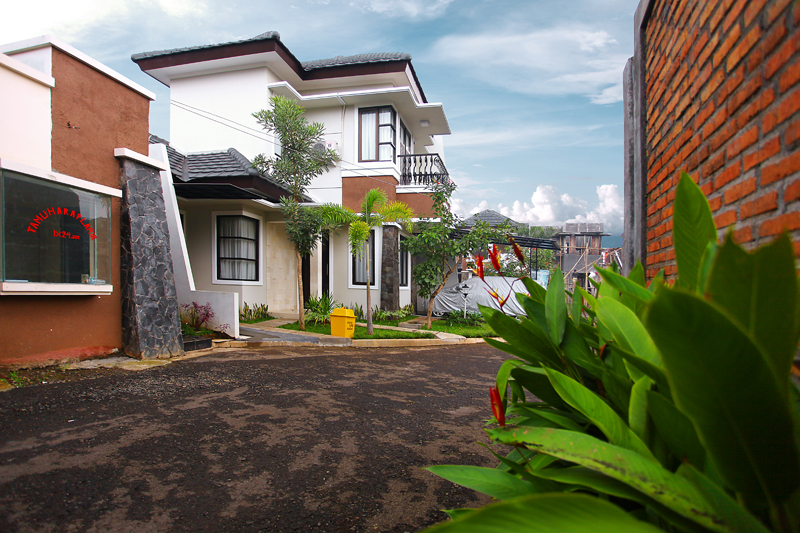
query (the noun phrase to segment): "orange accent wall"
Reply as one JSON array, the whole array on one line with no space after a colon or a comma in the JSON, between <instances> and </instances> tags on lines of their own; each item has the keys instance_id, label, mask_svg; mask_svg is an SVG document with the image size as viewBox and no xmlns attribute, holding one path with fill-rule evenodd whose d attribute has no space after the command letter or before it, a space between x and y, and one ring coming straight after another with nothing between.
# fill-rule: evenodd
<instances>
[{"instance_id":1,"label":"orange accent wall","mask_svg":"<svg viewBox=\"0 0 800 533\"><path fill-rule=\"evenodd\" d=\"M149 102L147 98L53 47L53 75L57 84L52 90L52 169L77 178L119 189L119 164L113 153L114 148L124 147L146 155L148 151L148 124ZM102 296L0 296L0 365L37 365L102 356L122 347L122 312L120 280L120 202L116 197L112 202L112 295Z\"/></svg>"},{"instance_id":2,"label":"orange accent wall","mask_svg":"<svg viewBox=\"0 0 800 533\"><path fill-rule=\"evenodd\" d=\"M414 210L415 216L420 216L431 215L432 213L433 202L429 195L422 193L397 193L397 200L405 203Z\"/></svg>"},{"instance_id":3,"label":"orange accent wall","mask_svg":"<svg viewBox=\"0 0 800 533\"><path fill-rule=\"evenodd\" d=\"M379 188L385 191L390 202L397 200L396 189L398 181L391 176L375 176L371 177L346 177L342 179L342 205L355 211L360 212L364 197L368 191L375 188Z\"/></svg>"}]
</instances>

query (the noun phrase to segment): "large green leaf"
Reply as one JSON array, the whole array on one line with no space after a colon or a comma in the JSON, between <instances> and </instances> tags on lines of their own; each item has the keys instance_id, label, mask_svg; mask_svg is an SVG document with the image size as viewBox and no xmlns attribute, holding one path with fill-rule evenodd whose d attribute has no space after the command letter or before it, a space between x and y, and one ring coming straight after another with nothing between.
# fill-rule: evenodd
<instances>
[{"instance_id":1,"label":"large green leaf","mask_svg":"<svg viewBox=\"0 0 800 533\"><path fill-rule=\"evenodd\" d=\"M690 464L684 464L676 471L678 475L690 481L698 490L715 510L716 514L723 517L727 523L734 525L740 532L764 533L768 532L767 528L745 509L729 496L721 487L710 480Z\"/></svg>"},{"instance_id":2,"label":"large green leaf","mask_svg":"<svg viewBox=\"0 0 800 533\"><path fill-rule=\"evenodd\" d=\"M643 442L648 443L648 419L649 421L647 398L647 393L654 382L648 376L643 376L632 386L628 421L631 429Z\"/></svg>"},{"instance_id":3,"label":"large green leaf","mask_svg":"<svg viewBox=\"0 0 800 533\"><path fill-rule=\"evenodd\" d=\"M642 456L656 461L647 447L610 406L594 393L574 380L554 370L544 369L554 388L565 401L580 412L596 426L597 426L611 443L636 452Z\"/></svg>"},{"instance_id":4,"label":"large green leaf","mask_svg":"<svg viewBox=\"0 0 800 533\"><path fill-rule=\"evenodd\" d=\"M597 378L603 373L605 368L603 364L594 352L590 348L580 330L579 331L570 320L565 326L565 331L561 347L564 354L568 359L585 369Z\"/></svg>"},{"instance_id":5,"label":"large green leaf","mask_svg":"<svg viewBox=\"0 0 800 533\"><path fill-rule=\"evenodd\" d=\"M522 281L527 290L530 295L534 300L543 304L545 303L546 295L546 289L538 283L529 277L522 277Z\"/></svg>"},{"instance_id":6,"label":"large green leaf","mask_svg":"<svg viewBox=\"0 0 800 533\"><path fill-rule=\"evenodd\" d=\"M689 175L683 172L677 186L674 204L673 227L673 237L676 260L679 276L679 283L692 291L695 291L702 256L706 249L708 242L717 240L717 231L713 221L713 217L705 196Z\"/></svg>"},{"instance_id":7,"label":"large green leaf","mask_svg":"<svg viewBox=\"0 0 800 533\"><path fill-rule=\"evenodd\" d=\"M559 346L563 337L567 314L563 275L560 269L557 268L550 280L547 290L545 310L549 336L555 346Z\"/></svg>"},{"instance_id":8,"label":"large green leaf","mask_svg":"<svg viewBox=\"0 0 800 533\"><path fill-rule=\"evenodd\" d=\"M529 391L540 400L551 406L559 408L567 408L567 405L554 389L543 369L529 366L514 368L510 374L519 384Z\"/></svg>"},{"instance_id":9,"label":"large green leaf","mask_svg":"<svg viewBox=\"0 0 800 533\"><path fill-rule=\"evenodd\" d=\"M690 462L701 470L705 469L706 453L690 420L662 395L652 391L647 391L647 407L654 424L672 452L681 460Z\"/></svg>"},{"instance_id":10,"label":"large green leaf","mask_svg":"<svg viewBox=\"0 0 800 533\"><path fill-rule=\"evenodd\" d=\"M447 522L441 523L425 531L431 533L605 533L661 533L659 529L647 523L636 520L619 508L604 500L580 494L537 494L485 507Z\"/></svg>"},{"instance_id":11,"label":"large green leaf","mask_svg":"<svg viewBox=\"0 0 800 533\"><path fill-rule=\"evenodd\" d=\"M493 330L515 348L515 354L529 362L546 363L556 368L562 366L560 360L552 354L552 348L547 337L543 338L535 326L527 328L517 320L508 316L497 310L483 306L479 307L487 323L491 326Z\"/></svg>"},{"instance_id":12,"label":"large green leaf","mask_svg":"<svg viewBox=\"0 0 800 533\"><path fill-rule=\"evenodd\" d=\"M708 283L707 291L712 300L737 322L761 348L779 381L782 391L787 392L788 376L798 344L798 330L793 326L798 301L794 250L788 235L783 234L772 243L761 247L751 254L734 243L730 234L719 250Z\"/></svg>"},{"instance_id":13,"label":"large green leaf","mask_svg":"<svg viewBox=\"0 0 800 533\"><path fill-rule=\"evenodd\" d=\"M510 412L530 418L541 418L551 423L546 427L559 427L575 431L583 431L584 428L572 419L559 413L559 411L552 409L533 409L528 407L517 405L510 406Z\"/></svg>"},{"instance_id":14,"label":"large green leaf","mask_svg":"<svg viewBox=\"0 0 800 533\"><path fill-rule=\"evenodd\" d=\"M520 293L516 293L516 297L520 305L525 312L527 317L541 329L546 332L547 330L547 325L545 309L545 305L543 301L539 301Z\"/></svg>"},{"instance_id":15,"label":"large green leaf","mask_svg":"<svg viewBox=\"0 0 800 533\"><path fill-rule=\"evenodd\" d=\"M735 531L722 517L717 515L709 504L691 483L661 467L658 463L635 452L600 440L585 434L564 430L544 428L516 428L509 427L486 431L492 438L506 444L524 444L533 449L585 467L627 484L673 511L710 529L717 531Z\"/></svg>"},{"instance_id":16,"label":"large green leaf","mask_svg":"<svg viewBox=\"0 0 800 533\"><path fill-rule=\"evenodd\" d=\"M618 291L628 294L645 303L647 303L654 295L643 286L610 270L597 268L605 283L608 283Z\"/></svg>"},{"instance_id":17,"label":"large green leaf","mask_svg":"<svg viewBox=\"0 0 800 533\"><path fill-rule=\"evenodd\" d=\"M539 364L538 360L530 356L529 352L518 348L510 343L486 337L484 341L491 346L497 348L497 349L515 356L531 364Z\"/></svg>"},{"instance_id":18,"label":"large green leaf","mask_svg":"<svg viewBox=\"0 0 800 533\"><path fill-rule=\"evenodd\" d=\"M632 353L642 359L658 367L662 366L661 358L657 348L641 321L632 311L619 302L609 299L599 299L597 306L597 317L611 332L615 342L624 350ZM636 371L632 375L635 381L642 375Z\"/></svg>"},{"instance_id":19,"label":"large green leaf","mask_svg":"<svg viewBox=\"0 0 800 533\"><path fill-rule=\"evenodd\" d=\"M650 507L659 515L679 527L681 531L689 531L704 533L706 529L669 509L658 502L634 489L628 485L603 474L587 468L578 466L565 468L552 468L544 469L533 472L535 476L566 484L578 485L592 490L598 493L628 499Z\"/></svg>"},{"instance_id":20,"label":"large green leaf","mask_svg":"<svg viewBox=\"0 0 800 533\"><path fill-rule=\"evenodd\" d=\"M545 480L537 479L533 482L524 480L506 472L497 469L474 466L454 465L438 465L425 468L433 473L456 484L475 490L501 500L506 500L525 495L543 492L548 492L553 489L554 484Z\"/></svg>"},{"instance_id":21,"label":"large green leaf","mask_svg":"<svg viewBox=\"0 0 800 533\"><path fill-rule=\"evenodd\" d=\"M784 385L779 383L764 356L748 335L713 304L695 295L677 290L662 289L651 303L645 319L646 326L662 355L676 406L692 421L711 461L730 488L751 498L767 498L774 501L782 501L800 485L800 468L787 395L783 393Z\"/></svg>"},{"instance_id":22,"label":"large green leaf","mask_svg":"<svg viewBox=\"0 0 800 533\"><path fill-rule=\"evenodd\" d=\"M623 358L628 366L633 366L643 374L649 377L658 384L659 388L665 391L669 391L669 383L663 368L655 365L624 350L617 346L613 350L622 358Z\"/></svg>"},{"instance_id":23,"label":"large green leaf","mask_svg":"<svg viewBox=\"0 0 800 533\"><path fill-rule=\"evenodd\" d=\"M496 387L502 399L505 400L507 391L507 385L512 369L523 364L523 362L521 361L511 359L503 362L503 363L498 371L496 379Z\"/></svg>"},{"instance_id":24,"label":"large green leaf","mask_svg":"<svg viewBox=\"0 0 800 533\"><path fill-rule=\"evenodd\" d=\"M719 249L719 244L715 241L709 241L705 250L702 256L698 272L697 289L697 294L704 294L707 286L709 277L713 266L716 260L717 253Z\"/></svg>"}]
</instances>

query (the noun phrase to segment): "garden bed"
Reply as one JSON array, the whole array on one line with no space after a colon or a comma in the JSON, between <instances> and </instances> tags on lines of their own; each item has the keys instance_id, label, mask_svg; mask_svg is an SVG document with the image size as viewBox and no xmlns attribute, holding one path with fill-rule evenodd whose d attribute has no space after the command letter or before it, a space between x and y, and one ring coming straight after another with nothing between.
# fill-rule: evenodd
<instances>
[{"instance_id":1,"label":"garden bed","mask_svg":"<svg viewBox=\"0 0 800 533\"><path fill-rule=\"evenodd\" d=\"M357 326L354 332L354 339L406 339L435 338L435 334L428 332L404 331L400 331L384 329L374 329L374 335L367 335L365 326ZM330 324L319 325L307 322L305 331L318 334L331 335L331 328ZM281 326L279 328L299 331L300 329L298 322L292 323Z\"/></svg>"}]
</instances>

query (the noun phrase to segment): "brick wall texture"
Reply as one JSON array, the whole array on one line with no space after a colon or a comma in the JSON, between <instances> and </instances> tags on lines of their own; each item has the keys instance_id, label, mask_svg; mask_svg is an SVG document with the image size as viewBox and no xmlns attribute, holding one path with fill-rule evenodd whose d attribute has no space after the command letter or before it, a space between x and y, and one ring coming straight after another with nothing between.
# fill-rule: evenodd
<instances>
[{"instance_id":1,"label":"brick wall texture","mask_svg":"<svg viewBox=\"0 0 800 533\"><path fill-rule=\"evenodd\" d=\"M784 229L789 230L800 256L800 55L800 3L790 0L656 0L644 31L645 81L646 218L647 273L650 278L662 267L671 278L676 272L672 233L673 198L681 170L689 173L708 197L721 237L731 228L737 241L750 248L769 241Z\"/></svg>"}]
</instances>

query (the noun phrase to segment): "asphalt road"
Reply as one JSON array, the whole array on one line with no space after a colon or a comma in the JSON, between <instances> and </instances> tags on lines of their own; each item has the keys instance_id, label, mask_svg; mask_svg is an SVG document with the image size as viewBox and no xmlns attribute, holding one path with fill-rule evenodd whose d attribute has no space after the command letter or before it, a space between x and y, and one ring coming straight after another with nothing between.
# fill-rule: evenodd
<instances>
[{"instance_id":1,"label":"asphalt road","mask_svg":"<svg viewBox=\"0 0 800 533\"><path fill-rule=\"evenodd\" d=\"M487 503L485 497L442 480L420 467L436 464L470 464L494 467L496 460L476 441L489 442L481 427L491 414L488 392L504 355L482 343L449 347L378 349L327 348L228 350L140 372L97 370L82 380L29 386L0 394L0 532L134 531L139 532L294 532L412 532L446 518L440 509L477 506Z\"/></svg>"}]
</instances>

